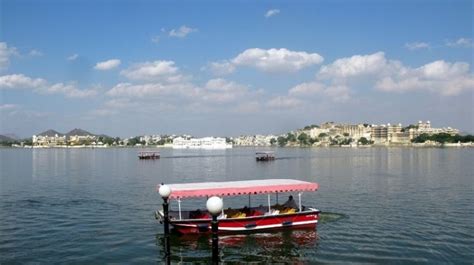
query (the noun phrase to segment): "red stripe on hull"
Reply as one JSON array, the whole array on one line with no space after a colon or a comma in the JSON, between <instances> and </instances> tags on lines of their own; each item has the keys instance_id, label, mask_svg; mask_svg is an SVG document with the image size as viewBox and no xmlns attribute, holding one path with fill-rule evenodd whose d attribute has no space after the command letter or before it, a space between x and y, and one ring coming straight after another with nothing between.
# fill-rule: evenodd
<instances>
[{"instance_id":1,"label":"red stripe on hull","mask_svg":"<svg viewBox=\"0 0 474 265\"><path fill-rule=\"evenodd\" d=\"M295 228L316 228L319 217L319 211L310 211L312 212L307 212L292 214L288 214L264 216L241 218L223 219L219 219L219 233L228 233L254 231L269 230ZM178 232L183 234L194 233L210 233L210 219L205 219L203 220L180 220L182 221L172 220L171 223Z\"/></svg>"}]
</instances>

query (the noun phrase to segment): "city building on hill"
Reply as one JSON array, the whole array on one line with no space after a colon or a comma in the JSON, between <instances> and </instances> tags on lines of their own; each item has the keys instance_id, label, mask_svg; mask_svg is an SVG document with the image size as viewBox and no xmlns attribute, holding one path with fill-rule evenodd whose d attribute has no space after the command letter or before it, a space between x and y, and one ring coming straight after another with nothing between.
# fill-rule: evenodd
<instances>
[{"instance_id":1,"label":"city building on hill","mask_svg":"<svg viewBox=\"0 0 474 265\"><path fill-rule=\"evenodd\" d=\"M370 138L371 134L371 128L362 124L350 125L352 124L337 124L333 122L328 122L321 124L321 126L309 130L309 136L313 138L319 138L320 134L325 134L332 137L341 136L345 136L357 140L363 137Z\"/></svg>"},{"instance_id":2,"label":"city building on hill","mask_svg":"<svg viewBox=\"0 0 474 265\"><path fill-rule=\"evenodd\" d=\"M32 136L32 142L33 146L38 147L51 147L62 146L66 144L66 135L64 135L53 130L48 130L48 131L35 135Z\"/></svg>"},{"instance_id":3,"label":"city building on hill","mask_svg":"<svg viewBox=\"0 0 474 265\"><path fill-rule=\"evenodd\" d=\"M140 142L145 142L145 145L149 145L156 144L163 138L159 135L145 135L140 137Z\"/></svg>"},{"instance_id":4,"label":"city building on hill","mask_svg":"<svg viewBox=\"0 0 474 265\"><path fill-rule=\"evenodd\" d=\"M232 144L230 144L226 143L226 139L224 138L215 137L193 138L189 139L181 137L178 137L173 139L172 149L223 149L232 148Z\"/></svg>"},{"instance_id":5,"label":"city building on hill","mask_svg":"<svg viewBox=\"0 0 474 265\"><path fill-rule=\"evenodd\" d=\"M96 141L97 139L98 138L94 135L71 135L69 136L67 141L69 145L77 145L90 144Z\"/></svg>"},{"instance_id":6,"label":"city building on hill","mask_svg":"<svg viewBox=\"0 0 474 265\"><path fill-rule=\"evenodd\" d=\"M432 128L431 125L430 121L426 121L426 122L419 121L417 125L413 128L410 129L411 133L411 139L412 139L422 134L435 135L433 134L445 133L449 134L453 136L457 134L459 134L459 130L450 127L436 128Z\"/></svg>"},{"instance_id":7,"label":"city building on hill","mask_svg":"<svg viewBox=\"0 0 474 265\"><path fill-rule=\"evenodd\" d=\"M383 144L388 143L388 129L386 125L382 124L383 125L372 125L371 128L371 140L376 144Z\"/></svg>"},{"instance_id":8,"label":"city building on hill","mask_svg":"<svg viewBox=\"0 0 474 265\"><path fill-rule=\"evenodd\" d=\"M388 124L376 125L371 125L371 140L376 144L406 144L410 143L411 138L410 137L410 133L402 131L402 124L397 124L393 125L389 123Z\"/></svg>"}]
</instances>

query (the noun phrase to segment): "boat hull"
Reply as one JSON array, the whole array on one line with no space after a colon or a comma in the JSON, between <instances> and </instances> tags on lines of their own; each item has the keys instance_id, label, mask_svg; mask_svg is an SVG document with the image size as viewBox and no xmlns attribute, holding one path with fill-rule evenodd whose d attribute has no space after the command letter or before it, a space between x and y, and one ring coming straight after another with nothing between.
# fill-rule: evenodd
<instances>
[{"instance_id":1,"label":"boat hull","mask_svg":"<svg viewBox=\"0 0 474 265\"><path fill-rule=\"evenodd\" d=\"M218 233L236 233L260 231L299 228L316 228L319 218L320 210L310 210L312 211L307 211L289 214L268 215L239 218L233 218L219 219ZM211 232L211 219L184 219L182 220L171 220L170 223L178 233L187 234L207 233Z\"/></svg>"}]
</instances>

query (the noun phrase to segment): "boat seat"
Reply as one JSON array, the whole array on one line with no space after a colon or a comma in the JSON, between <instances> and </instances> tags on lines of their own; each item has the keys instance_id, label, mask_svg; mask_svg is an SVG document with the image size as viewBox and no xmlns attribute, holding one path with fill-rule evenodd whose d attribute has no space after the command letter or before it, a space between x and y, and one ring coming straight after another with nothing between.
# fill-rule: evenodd
<instances>
[{"instance_id":1,"label":"boat seat","mask_svg":"<svg viewBox=\"0 0 474 265\"><path fill-rule=\"evenodd\" d=\"M247 216L260 216L264 215L264 213L260 211L256 210L254 210Z\"/></svg>"},{"instance_id":2,"label":"boat seat","mask_svg":"<svg viewBox=\"0 0 474 265\"><path fill-rule=\"evenodd\" d=\"M227 216L230 218L242 218L246 217L246 214L241 212L238 212L232 215Z\"/></svg>"},{"instance_id":3,"label":"boat seat","mask_svg":"<svg viewBox=\"0 0 474 265\"><path fill-rule=\"evenodd\" d=\"M296 209L292 208L286 208L279 213L284 214L291 214L296 212Z\"/></svg>"}]
</instances>

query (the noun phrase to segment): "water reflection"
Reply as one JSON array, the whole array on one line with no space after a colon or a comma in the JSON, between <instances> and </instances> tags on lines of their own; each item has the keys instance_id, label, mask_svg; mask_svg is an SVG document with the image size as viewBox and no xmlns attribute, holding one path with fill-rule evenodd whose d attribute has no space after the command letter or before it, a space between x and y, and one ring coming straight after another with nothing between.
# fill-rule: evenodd
<instances>
[{"instance_id":1,"label":"water reflection","mask_svg":"<svg viewBox=\"0 0 474 265\"><path fill-rule=\"evenodd\" d=\"M226 262L290 262L294 264L305 260L305 254L310 248L313 253L317 250L319 237L316 230L312 229L294 229L274 232L245 234L225 235L219 236L219 246L221 254L221 261ZM171 261L180 263L193 262L208 262L211 258L211 235L180 235L175 233L171 235ZM157 246L164 259L164 247L163 234L157 234L156 237Z\"/></svg>"}]
</instances>

